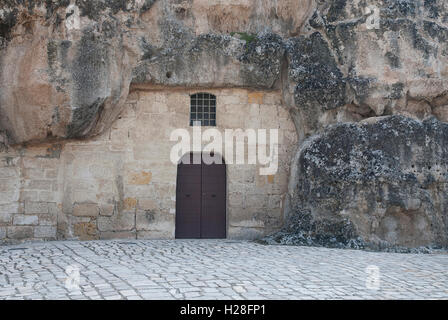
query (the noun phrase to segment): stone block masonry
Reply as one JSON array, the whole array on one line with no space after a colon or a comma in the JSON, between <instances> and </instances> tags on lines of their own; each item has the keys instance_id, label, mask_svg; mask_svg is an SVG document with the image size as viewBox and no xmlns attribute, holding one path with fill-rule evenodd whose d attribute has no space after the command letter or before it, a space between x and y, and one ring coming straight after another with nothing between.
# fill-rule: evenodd
<instances>
[{"instance_id":1,"label":"stone block masonry","mask_svg":"<svg viewBox=\"0 0 448 320\"><path fill-rule=\"evenodd\" d=\"M227 237L237 239L254 239L279 229L282 225L291 159L297 143L296 131L288 112L281 105L282 98L280 93L275 91L254 91L239 89L186 90L182 89L158 90L147 88L133 91L129 96L126 109L108 130L93 139L19 148L10 148L0 153L0 242L31 240L77 239L84 240L130 238L147 239L172 239L175 233L177 166L170 161L171 148L176 143L170 141L170 133L175 129L182 128L192 132L189 125L190 95L199 92L207 92L217 96L216 129L279 129L279 170L274 176L260 176L258 165L227 164Z\"/></svg>"},{"instance_id":2,"label":"stone block masonry","mask_svg":"<svg viewBox=\"0 0 448 320\"><path fill-rule=\"evenodd\" d=\"M0 154L0 205L0 242L12 242L31 239L40 240L52 240L57 238L57 217L61 207L56 200L60 198L58 177L61 164L60 159L49 156L48 151L53 146L45 145L46 146L25 148L23 152L10 148Z\"/></svg>"}]
</instances>

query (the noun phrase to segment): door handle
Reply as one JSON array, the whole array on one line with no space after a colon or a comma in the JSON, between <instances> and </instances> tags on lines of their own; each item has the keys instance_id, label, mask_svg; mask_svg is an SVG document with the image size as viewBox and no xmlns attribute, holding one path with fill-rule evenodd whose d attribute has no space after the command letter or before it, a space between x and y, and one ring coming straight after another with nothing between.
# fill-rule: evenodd
<instances>
[{"instance_id":1,"label":"door handle","mask_svg":"<svg viewBox=\"0 0 448 320\"><path fill-rule=\"evenodd\" d=\"M212 194L212 198L216 198L216 194Z\"/></svg>"},{"instance_id":2,"label":"door handle","mask_svg":"<svg viewBox=\"0 0 448 320\"><path fill-rule=\"evenodd\" d=\"M189 198L190 196L190 194L186 194L186 197Z\"/></svg>"}]
</instances>

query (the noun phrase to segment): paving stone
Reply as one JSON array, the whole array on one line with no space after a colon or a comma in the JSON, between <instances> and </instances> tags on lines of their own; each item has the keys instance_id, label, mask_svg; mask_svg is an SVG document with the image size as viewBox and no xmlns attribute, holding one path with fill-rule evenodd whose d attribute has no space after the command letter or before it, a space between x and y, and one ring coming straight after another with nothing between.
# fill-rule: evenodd
<instances>
[{"instance_id":1,"label":"paving stone","mask_svg":"<svg viewBox=\"0 0 448 320\"><path fill-rule=\"evenodd\" d=\"M447 253L433 254L411 254L383 253L321 248L286 246L267 246L244 241L208 240L135 240L130 241L110 240L111 241L63 242L24 243L19 246L0 246L0 299L104 299L108 300L127 299L131 300L148 299L318 299L448 299L448 275L446 271L448 257ZM8 227L7 232L14 232L19 236L27 232L29 227ZM78 281L79 289L64 287L68 278ZM372 267L378 271L378 278L372 278Z\"/></svg>"}]
</instances>

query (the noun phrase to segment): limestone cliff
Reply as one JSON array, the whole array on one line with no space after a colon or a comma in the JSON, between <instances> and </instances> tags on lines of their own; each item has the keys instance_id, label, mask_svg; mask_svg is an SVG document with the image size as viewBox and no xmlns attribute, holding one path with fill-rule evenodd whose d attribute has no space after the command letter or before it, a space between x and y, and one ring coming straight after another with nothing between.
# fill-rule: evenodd
<instances>
[{"instance_id":1,"label":"limestone cliff","mask_svg":"<svg viewBox=\"0 0 448 320\"><path fill-rule=\"evenodd\" d=\"M20 145L76 138L88 139L110 127L122 111L130 89L150 86L173 87L239 87L263 89L282 89L284 103L291 111L299 137L299 149L290 182L289 216L293 219L306 214L317 235L339 234L337 242L362 241L408 246L431 245L446 245L448 228L443 174L447 139L445 123L448 119L448 3L443 0L239 0L235 1L221 0L63 0L1 0L0 6L0 150ZM316 223L332 226L328 229L316 227ZM300 232L300 223L298 228L284 232Z\"/></svg>"},{"instance_id":2,"label":"limestone cliff","mask_svg":"<svg viewBox=\"0 0 448 320\"><path fill-rule=\"evenodd\" d=\"M111 125L121 112L130 87L131 83L174 86L237 87L271 88L279 77L284 51L282 36L297 34L310 6L309 1L280 1L277 5L267 1L176 1L132 0L22 1L0 1L0 38L1 48L0 129L10 145L28 142L39 142L62 138L83 138L98 134ZM292 15L291 8L302 13ZM258 36L251 34L266 31ZM233 37L231 32L241 32ZM248 36L243 41L240 34Z\"/></svg>"}]
</instances>

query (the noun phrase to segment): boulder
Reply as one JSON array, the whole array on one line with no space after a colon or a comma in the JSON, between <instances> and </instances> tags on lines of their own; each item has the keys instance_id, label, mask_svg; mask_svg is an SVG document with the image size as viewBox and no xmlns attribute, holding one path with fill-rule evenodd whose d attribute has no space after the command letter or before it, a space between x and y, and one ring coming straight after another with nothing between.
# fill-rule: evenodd
<instances>
[{"instance_id":1,"label":"boulder","mask_svg":"<svg viewBox=\"0 0 448 320\"><path fill-rule=\"evenodd\" d=\"M404 247L410 248L423 247L448 247L448 199L447 195L448 169L448 125L432 117L422 122L401 116L389 116L381 118L374 118L358 123L336 124L321 133L310 138L303 144L293 165L291 186L289 195L291 208L289 222L281 233L270 237L270 241L285 243L308 244L356 248L369 247L373 248Z\"/></svg>"}]
</instances>

